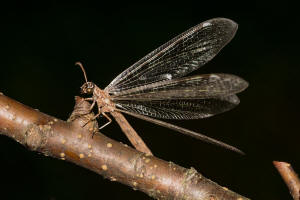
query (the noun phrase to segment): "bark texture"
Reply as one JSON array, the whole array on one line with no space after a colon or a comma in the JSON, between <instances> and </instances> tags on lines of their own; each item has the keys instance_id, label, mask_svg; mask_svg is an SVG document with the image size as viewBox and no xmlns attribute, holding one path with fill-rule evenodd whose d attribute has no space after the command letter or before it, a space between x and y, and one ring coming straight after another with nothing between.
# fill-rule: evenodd
<instances>
[{"instance_id":1,"label":"bark texture","mask_svg":"<svg viewBox=\"0 0 300 200\"><path fill-rule=\"evenodd\" d=\"M300 200L300 181L297 174L295 172L290 164L285 162L273 161L273 163L276 168L280 174L282 178L288 187L289 190L294 200Z\"/></svg>"},{"instance_id":2,"label":"bark texture","mask_svg":"<svg viewBox=\"0 0 300 200\"><path fill-rule=\"evenodd\" d=\"M99 132L92 137L90 136L99 129L96 121L89 122L86 126L82 127L86 122L95 115L92 113L87 113L91 104L76 96L76 104L73 112L67 122L50 116L24 105L0 93L0 133L12 138L18 142L26 146L31 150L40 152L45 155L68 161L93 171L113 181L117 181L136 189L144 192L156 199L171 199L202 200L245 200L248 199L219 185L204 177L193 168L189 169L184 168L171 162L167 162L149 154L142 153L126 145L108 138Z\"/></svg>"}]
</instances>

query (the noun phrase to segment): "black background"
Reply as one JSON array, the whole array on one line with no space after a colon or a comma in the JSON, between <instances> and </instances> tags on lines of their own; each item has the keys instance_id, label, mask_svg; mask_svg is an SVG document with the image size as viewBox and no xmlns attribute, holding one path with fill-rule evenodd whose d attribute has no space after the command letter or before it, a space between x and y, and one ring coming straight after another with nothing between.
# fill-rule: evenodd
<instances>
[{"instance_id":1,"label":"black background","mask_svg":"<svg viewBox=\"0 0 300 200\"><path fill-rule=\"evenodd\" d=\"M25 104L61 119L67 119L73 108L75 95L79 95L79 89L84 81L81 70L73 64L80 60L84 65L90 79L102 89L118 74L149 52L190 27L212 17L227 17L239 23L239 29L235 38L209 64L194 73L222 72L235 74L242 77L250 83L250 87L239 95L242 103L233 110L208 119L172 122L187 128L200 132L238 147L248 154L241 156L218 147L212 146L155 125L131 117L127 118L156 155L163 159L172 161L184 167L194 167L205 176L243 195L253 199L291 199L287 188L272 165L273 160L289 161L296 171L300 172L299 125L299 39L299 22L296 7L287 1L283 1L278 4L271 2L244 2L238 3L202 2L194 3L185 1L169 4L110 4L62 4L52 1L47 3L13 3L1 6L0 50L1 48L0 79L1 92ZM9 138L1 136L0 141L0 195L12 199L96 199L151 199L147 195L115 182L111 182L92 172L69 163L30 152ZM101 131L106 135L117 140L129 143L115 122Z\"/></svg>"}]
</instances>

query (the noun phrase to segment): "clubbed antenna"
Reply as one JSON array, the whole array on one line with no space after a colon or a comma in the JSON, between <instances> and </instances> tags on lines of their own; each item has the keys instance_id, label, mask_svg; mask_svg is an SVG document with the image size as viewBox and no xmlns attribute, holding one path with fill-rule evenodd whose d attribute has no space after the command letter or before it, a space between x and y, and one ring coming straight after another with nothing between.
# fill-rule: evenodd
<instances>
[{"instance_id":1,"label":"clubbed antenna","mask_svg":"<svg viewBox=\"0 0 300 200\"><path fill-rule=\"evenodd\" d=\"M76 62L75 65L78 65L82 70L83 71L84 77L86 81L87 82L88 82L87 79L86 73L84 68L81 62Z\"/></svg>"}]
</instances>

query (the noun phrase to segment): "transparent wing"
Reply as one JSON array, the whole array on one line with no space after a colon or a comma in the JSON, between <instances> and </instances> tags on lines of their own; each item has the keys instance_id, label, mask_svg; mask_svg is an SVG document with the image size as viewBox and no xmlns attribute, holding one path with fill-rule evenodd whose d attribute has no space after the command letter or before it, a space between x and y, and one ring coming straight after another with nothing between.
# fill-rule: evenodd
<instances>
[{"instance_id":1,"label":"transparent wing","mask_svg":"<svg viewBox=\"0 0 300 200\"><path fill-rule=\"evenodd\" d=\"M165 100L143 101L126 101L124 100L120 101L116 101L116 106L121 109L128 111L132 113L136 113L152 117L166 119L193 119L206 118L229 110L233 108L239 104L239 100L236 95L227 96L227 97L205 99L201 99L183 100L179 99L175 100Z\"/></svg>"},{"instance_id":2,"label":"transparent wing","mask_svg":"<svg viewBox=\"0 0 300 200\"><path fill-rule=\"evenodd\" d=\"M236 152L240 154L244 155L246 154L237 148L207 136L197 132L177 126L173 124L172 124L159 120L149 117L135 113L129 112L124 110L116 109L116 111L122 112L140 119L159 125L181 133L195 138L211 144L217 145L230 150Z\"/></svg>"},{"instance_id":3,"label":"transparent wing","mask_svg":"<svg viewBox=\"0 0 300 200\"><path fill-rule=\"evenodd\" d=\"M214 18L206 21L195 26L171 40L147 55L116 77L105 89L107 91L111 94L115 94L121 91L148 84L164 80L169 80L175 78L181 77L197 69L205 64L213 58L234 36L238 27L236 23L228 19L222 18Z\"/></svg>"},{"instance_id":4,"label":"transparent wing","mask_svg":"<svg viewBox=\"0 0 300 200\"><path fill-rule=\"evenodd\" d=\"M194 76L165 81L162 81L151 84L133 88L128 90L122 91L114 95L110 95L113 101L118 100L154 100L177 99L202 99L218 97L223 96L227 96L238 93L248 87L248 83L242 79L234 75L228 74L203 74Z\"/></svg>"}]
</instances>

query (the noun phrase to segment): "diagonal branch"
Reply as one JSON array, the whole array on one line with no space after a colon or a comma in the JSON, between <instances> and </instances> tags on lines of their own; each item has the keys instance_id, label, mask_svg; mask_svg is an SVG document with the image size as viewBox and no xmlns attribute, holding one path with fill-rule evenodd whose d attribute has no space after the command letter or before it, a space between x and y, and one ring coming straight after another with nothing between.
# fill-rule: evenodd
<instances>
[{"instance_id":1,"label":"diagonal branch","mask_svg":"<svg viewBox=\"0 0 300 200\"><path fill-rule=\"evenodd\" d=\"M294 200L299 200L300 198L300 180L290 164L285 162L273 161L273 164L276 168L284 181L288 187L291 194Z\"/></svg>"},{"instance_id":2,"label":"diagonal branch","mask_svg":"<svg viewBox=\"0 0 300 200\"><path fill-rule=\"evenodd\" d=\"M92 121L82 128L82 125L94 116L92 112L87 114L90 104L78 97L76 99L76 104L72 114L68 121L63 121L42 113L5 96L0 93L0 132L14 139L18 142L28 147L28 149L40 152L46 155L69 161L93 171L113 181L117 181L144 192L156 199L178 199L201 200L213 199L240 200L247 199L205 178L194 169L187 169L179 166L171 162L167 162L148 154L142 153L119 142L113 140L99 133L92 138L91 134L98 129L97 121Z\"/></svg>"}]
</instances>

